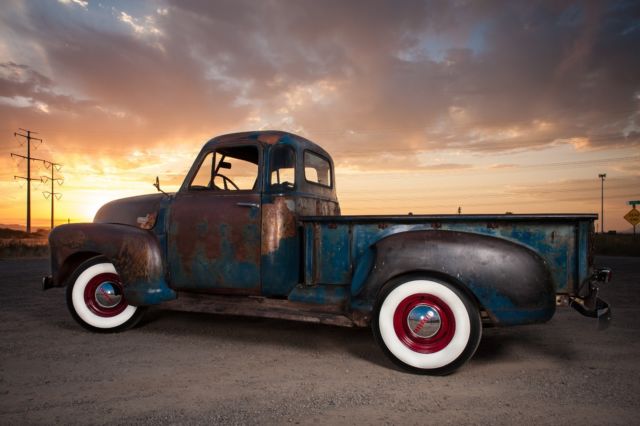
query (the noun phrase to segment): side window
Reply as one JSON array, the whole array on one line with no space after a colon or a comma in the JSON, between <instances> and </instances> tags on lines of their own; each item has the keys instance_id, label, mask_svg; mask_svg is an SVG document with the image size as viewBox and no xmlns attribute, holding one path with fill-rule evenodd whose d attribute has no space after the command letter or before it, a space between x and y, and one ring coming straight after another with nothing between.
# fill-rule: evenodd
<instances>
[{"instance_id":1,"label":"side window","mask_svg":"<svg viewBox=\"0 0 640 426\"><path fill-rule=\"evenodd\" d=\"M329 161L319 155L309 151L305 151L304 156L304 165L305 179L310 182L328 187L332 187L331 174L331 166Z\"/></svg>"},{"instance_id":2,"label":"side window","mask_svg":"<svg viewBox=\"0 0 640 426\"><path fill-rule=\"evenodd\" d=\"M295 151L291 146L285 145L276 145L271 149L270 172L270 189L275 192L292 190L295 186Z\"/></svg>"},{"instance_id":3,"label":"side window","mask_svg":"<svg viewBox=\"0 0 640 426\"><path fill-rule=\"evenodd\" d=\"M196 174L189 187L190 190L216 190L220 191L253 190L257 189L259 155L258 148L254 146L240 146L234 147L220 148L213 152L207 154Z\"/></svg>"}]
</instances>

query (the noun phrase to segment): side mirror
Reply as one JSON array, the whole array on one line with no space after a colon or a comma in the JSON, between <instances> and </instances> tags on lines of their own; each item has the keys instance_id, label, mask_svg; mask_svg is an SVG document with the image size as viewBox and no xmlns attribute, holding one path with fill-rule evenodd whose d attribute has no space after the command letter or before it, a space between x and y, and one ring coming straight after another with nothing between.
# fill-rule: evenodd
<instances>
[{"instance_id":1,"label":"side mirror","mask_svg":"<svg viewBox=\"0 0 640 426\"><path fill-rule=\"evenodd\" d=\"M164 191L160 188L160 185L158 176L156 176L155 181L153 185L157 190L157 191L161 192L165 195L169 196L169 194Z\"/></svg>"}]
</instances>

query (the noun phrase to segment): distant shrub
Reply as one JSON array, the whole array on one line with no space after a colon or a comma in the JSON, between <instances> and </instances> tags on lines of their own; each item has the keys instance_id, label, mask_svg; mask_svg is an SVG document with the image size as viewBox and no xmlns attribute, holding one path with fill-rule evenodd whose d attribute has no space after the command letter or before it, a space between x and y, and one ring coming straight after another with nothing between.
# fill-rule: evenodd
<instances>
[{"instance_id":1,"label":"distant shrub","mask_svg":"<svg viewBox=\"0 0 640 426\"><path fill-rule=\"evenodd\" d=\"M11 229L7 228L0 228L0 239L45 239L48 237L49 231L44 229L38 229L34 232L28 233L24 231Z\"/></svg>"},{"instance_id":2,"label":"distant shrub","mask_svg":"<svg viewBox=\"0 0 640 426\"><path fill-rule=\"evenodd\" d=\"M25 257L44 257L49 255L49 247L45 240L41 240L30 243L25 243L24 240L8 240L0 240L0 258Z\"/></svg>"},{"instance_id":3,"label":"distant shrub","mask_svg":"<svg viewBox=\"0 0 640 426\"><path fill-rule=\"evenodd\" d=\"M5 228L0 228L0 258L17 257L43 257L49 255L48 238L49 231L45 229L39 229L34 232L28 233L24 231Z\"/></svg>"}]
</instances>

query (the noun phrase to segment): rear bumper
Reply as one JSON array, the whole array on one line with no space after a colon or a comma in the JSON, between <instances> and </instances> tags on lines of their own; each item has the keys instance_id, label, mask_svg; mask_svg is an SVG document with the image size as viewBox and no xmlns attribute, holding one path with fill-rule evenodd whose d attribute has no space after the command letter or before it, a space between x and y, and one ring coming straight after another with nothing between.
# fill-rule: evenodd
<instances>
[{"instance_id":1,"label":"rear bumper","mask_svg":"<svg viewBox=\"0 0 640 426\"><path fill-rule=\"evenodd\" d=\"M588 317L597 318L598 320L598 329L605 329L610 325L611 319L611 310L608 303L598 297L597 296L591 306L588 306L584 299L574 298L570 301L570 306L583 315Z\"/></svg>"},{"instance_id":2,"label":"rear bumper","mask_svg":"<svg viewBox=\"0 0 640 426\"><path fill-rule=\"evenodd\" d=\"M569 305L584 316L598 319L598 329L605 329L610 325L611 319L611 309L608 303L598 297L599 288L600 284L609 282L611 280L612 272L610 268L602 268L595 271L588 282L589 288L586 297L569 297Z\"/></svg>"}]
</instances>

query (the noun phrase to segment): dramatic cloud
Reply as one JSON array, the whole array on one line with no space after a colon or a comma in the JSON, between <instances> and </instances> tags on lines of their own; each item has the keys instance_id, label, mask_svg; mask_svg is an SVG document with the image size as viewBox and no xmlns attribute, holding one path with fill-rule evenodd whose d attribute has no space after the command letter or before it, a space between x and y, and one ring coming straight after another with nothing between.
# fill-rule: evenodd
<instances>
[{"instance_id":1,"label":"dramatic cloud","mask_svg":"<svg viewBox=\"0 0 640 426\"><path fill-rule=\"evenodd\" d=\"M31 70L31 84L55 85L70 89L78 98L100 104L104 115L122 118L122 125L155 129L159 136L184 134L192 128L283 127L328 140L337 149L366 140L370 149L388 151L399 148L426 149L509 150L580 141L579 148L635 144L638 115L640 56L632 53L640 40L638 6L628 2L568 4L517 2L483 4L467 3L367 1L230 2L176 1L164 6L128 11L91 4L88 11L94 18L73 15L73 11L58 11L38 3L25 3L22 20L3 23L22 37L32 40L43 53L50 72L46 78L39 69ZM33 99L33 105L48 105L49 112L77 112L69 109L69 98L38 100L31 86L14 84L12 96ZM17 56L4 66L26 67ZM99 25L90 25L97 18L113 21ZM87 2L74 2L87 8Z\"/></svg>"},{"instance_id":2,"label":"dramatic cloud","mask_svg":"<svg viewBox=\"0 0 640 426\"><path fill-rule=\"evenodd\" d=\"M483 155L500 156L545 150L571 155L637 149L640 145L640 3L628 1L598 2L497 2L385 1L248 1L175 0L154 2L79 1L35 2L12 0L4 4L0 24L0 126L7 135L18 127L30 126L45 134L50 144L63 154L108 155L125 170L133 152L196 150L206 138L224 132L257 128L276 128L298 132L324 145L348 171L367 171L384 165L389 172L410 168L425 171L513 170L522 165L509 157L476 162ZM619 165L620 173L631 173L634 165ZM434 161L443 152L450 157Z\"/></svg>"}]
</instances>

